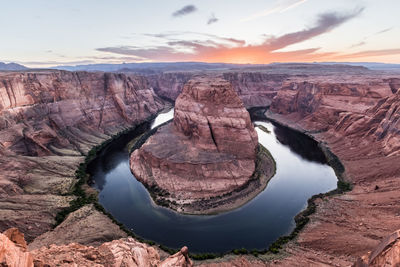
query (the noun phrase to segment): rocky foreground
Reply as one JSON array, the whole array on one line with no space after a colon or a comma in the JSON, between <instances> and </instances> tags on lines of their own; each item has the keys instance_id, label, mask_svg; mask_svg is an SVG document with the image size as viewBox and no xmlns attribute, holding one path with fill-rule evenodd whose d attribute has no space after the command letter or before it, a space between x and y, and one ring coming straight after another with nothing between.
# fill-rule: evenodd
<instances>
[{"instance_id":1,"label":"rocky foreground","mask_svg":"<svg viewBox=\"0 0 400 267\"><path fill-rule=\"evenodd\" d=\"M156 249L136 241L132 238L125 238L104 243L98 247L86 246L75 243L71 243L67 245L53 245L33 250L28 250L27 244L22 233L17 228L11 228L0 234L0 266L24 267L67 266L110 266L121 267L125 266L136 267L148 266L171 267L177 266L188 267L193 265L192 261L188 258L188 251L187 247L182 248L179 252L162 260Z\"/></svg>"},{"instance_id":2,"label":"rocky foreground","mask_svg":"<svg viewBox=\"0 0 400 267\"><path fill-rule=\"evenodd\" d=\"M143 146L132 153L130 163L131 169L136 178L161 197L169 202L176 204L177 210L181 212L200 213L208 213L210 209L214 212L218 207L209 207L206 202L213 198L219 198L245 187L253 177L258 145L258 137L249 115L242 102L228 82L220 78L198 77L187 82L175 103L175 112L173 122L161 127L154 135L149 138Z\"/></svg>"},{"instance_id":3,"label":"rocky foreground","mask_svg":"<svg viewBox=\"0 0 400 267\"><path fill-rule=\"evenodd\" d=\"M329 147L345 165L345 178L353 184L353 190L343 195L337 195L318 200L316 213L310 217L311 221L301 233L296 241L288 244L277 258L259 257L237 257L229 256L210 262L201 262L203 266L350 266L360 257L375 249L384 238L400 228L399 211L400 188L399 113L400 78L398 74L381 73L364 70L340 69L330 72L319 66L312 70L297 66L290 69L252 70L222 73L230 82L247 107L271 105L267 117L309 134ZM70 193L76 181L74 173L77 167L91 147L99 144L113 135L144 120L164 107L165 103L156 93L165 96L170 88L176 90L168 95L174 100L179 94L189 74L178 74L170 73L152 77L120 74L53 71L42 72L0 73L0 230L4 231L12 227L17 227L24 233L28 243L28 250L39 250L52 244L68 247L70 243L79 243L83 246L97 248L104 243L126 238L126 234L105 215L89 205L69 215L66 220L53 230L57 212L68 205L74 197ZM387 244L378 258L390 262L396 262L396 241ZM362 258L368 263L370 255ZM3 239L5 244L10 244L7 239Z\"/></svg>"}]
</instances>

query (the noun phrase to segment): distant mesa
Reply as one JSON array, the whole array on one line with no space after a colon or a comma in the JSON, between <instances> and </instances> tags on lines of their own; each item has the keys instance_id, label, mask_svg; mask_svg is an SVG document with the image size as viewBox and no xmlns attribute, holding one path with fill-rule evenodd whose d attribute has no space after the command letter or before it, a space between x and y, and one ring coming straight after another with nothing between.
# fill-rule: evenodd
<instances>
[{"instance_id":1,"label":"distant mesa","mask_svg":"<svg viewBox=\"0 0 400 267\"><path fill-rule=\"evenodd\" d=\"M256 167L256 161L258 149L258 137L249 115L242 102L229 82L220 78L196 77L188 82L184 87L176 102L173 122L159 128L155 134L149 138L143 146L132 153L130 164L131 170L138 180L145 184L150 190L156 200L181 212L194 213L206 213L220 211L216 206L222 203L224 207L222 210L231 208L238 203L244 201L242 196L236 196L243 201L232 200L232 192L236 192L245 187L253 177ZM222 200L221 196L231 196L230 204ZM222 201L212 201L218 198Z\"/></svg>"}]
</instances>

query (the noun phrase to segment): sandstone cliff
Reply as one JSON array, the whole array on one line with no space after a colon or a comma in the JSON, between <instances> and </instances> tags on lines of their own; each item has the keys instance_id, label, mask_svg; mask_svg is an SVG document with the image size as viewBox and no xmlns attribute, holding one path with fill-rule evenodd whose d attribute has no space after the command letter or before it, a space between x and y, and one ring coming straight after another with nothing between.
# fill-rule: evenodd
<instances>
[{"instance_id":1,"label":"sandstone cliff","mask_svg":"<svg viewBox=\"0 0 400 267\"><path fill-rule=\"evenodd\" d=\"M58 247L65 246L65 258L68 262L71 251L66 248L70 242L78 242L84 245L97 246L107 241L126 237L107 217L90 207L86 207L70 217L54 230L49 232L54 222L55 215L60 208L68 206L71 197L65 196L75 182L74 173L85 152L94 145L98 144L120 130L130 126L161 108L164 104L153 92L152 87L159 95L162 90L168 98L178 97L183 84L192 76L168 74L156 87L151 79L132 75L98 73L49 71L18 73L0 73L0 231L17 225L30 241L39 236L29 247L33 250L61 241ZM288 78L275 76L271 85L267 74L225 74L248 107L271 101L271 110L268 114L271 118L312 135L331 149L345 165L345 176L355 185L352 192L327 198L318 202L317 210L294 244L289 244L285 249L287 257L274 260L271 266L349 266L360 256L374 249L385 236L400 228L398 217L400 192L399 177L399 138L398 125L400 80L398 75L373 73L362 70L356 76L340 70L332 74L314 72L299 76L303 71L295 75L275 70L272 72L286 74ZM226 257L208 266L261 266L270 264L260 260ZM10 243L5 244L24 262L29 262L29 256ZM88 226L81 236L80 228L91 224L95 225L92 233ZM244 99L245 94L252 95L250 102Z\"/></svg>"},{"instance_id":2,"label":"sandstone cliff","mask_svg":"<svg viewBox=\"0 0 400 267\"><path fill-rule=\"evenodd\" d=\"M282 261L282 266L289 262L301 261L303 253L315 263L328 263L323 258L345 259L349 262L354 262L356 258L370 250L378 244L381 238L399 228L398 211L399 205L396 200L400 197L398 180L400 176L399 117L399 107L400 101L394 78L389 78L378 76L351 76L338 78L336 83L333 78L326 78L315 77L305 80L293 79L291 83L286 83L273 100L270 110L266 116L307 133L323 143L339 157L345 168L344 178L353 184L353 190L348 193L331 197L319 203L317 211L311 218L311 222L299 236L296 248L289 249L294 255Z\"/></svg>"},{"instance_id":3,"label":"sandstone cliff","mask_svg":"<svg viewBox=\"0 0 400 267\"><path fill-rule=\"evenodd\" d=\"M242 100L246 108L257 107L262 107L269 106L271 103L273 98L281 88L284 81L287 80L290 76L286 74L274 74L259 72L228 72L223 74L223 78L230 82L239 96Z\"/></svg>"},{"instance_id":4,"label":"sandstone cliff","mask_svg":"<svg viewBox=\"0 0 400 267\"><path fill-rule=\"evenodd\" d=\"M88 150L122 130L139 123L163 108L164 102L157 97L144 78L138 76L118 74L56 71L40 71L42 72L0 73L0 225L0 231L12 227L17 227L26 233L27 240L31 241L35 237L51 229L58 209L68 206L73 197L65 196L72 188L76 181L74 172Z\"/></svg>"},{"instance_id":5,"label":"sandstone cliff","mask_svg":"<svg viewBox=\"0 0 400 267\"><path fill-rule=\"evenodd\" d=\"M218 76L230 82L236 92L244 104L246 108L268 106L270 105L273 98L282 86L283 82L291 76L284 74L274 74L259 72L228 72L220 73L208 73L209 76ZM170 72L156 75L149 75L147 78L150 84L157 94L164 98L175 101L181 92L185 83L198 74L194 72Z\"/></svg>"},{"instance_id":6,"label":"sandstone cliff","mask_svg":"<svg viewBox=\"0 0 400 267\"><path fill-rule=\"evenodd\" d=\"M188 82L176 101L174 119L173 123L162 127L139 149L133 152L131 156L131 169L135 176L149 188L154 187L169 194L168 201L189 205L195 201L224 195L241 187L249 181L255 169L255 160L258 143L257 134L253 126L248 113L229 83L221 79L197 78Z\"/></svg>"}]
</instances>

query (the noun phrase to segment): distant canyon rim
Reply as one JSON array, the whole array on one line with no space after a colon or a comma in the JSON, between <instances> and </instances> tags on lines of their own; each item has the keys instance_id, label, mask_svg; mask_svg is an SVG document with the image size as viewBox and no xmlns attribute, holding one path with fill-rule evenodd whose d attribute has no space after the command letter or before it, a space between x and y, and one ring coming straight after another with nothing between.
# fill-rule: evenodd
<instances>
[{"instance_id":1,"label":"distant canyon rim","mask_svg":"<svg viewBox=\"0 0 400 267\"><path fill-rule=\"evenodd\" d=\"M28 251L42 251L43 255L55 257L73 251L70 243L78 243L89 248L98 247L113 240L121 240L118 248L127 250L141 246L147 252L151 246L125 239L127 235L108 217L92 204L86 204L70 214L54 229L56 216L59 211L70 206L70 202L78 197L73 193L76 181L75 172L91 148L101 143L122 131L149 119L153 115L171 105L165 99L175 101L184 86L196 73L192 72L170 72L147 75L129 73L73 72L51 70L17 72L0 72L0 79L0 231L16 226L26 236ZM265 114L269 118L311 136L329 148L345 166L344 178L353 185L353 190L347 193L317 199L316 212L310 216L310 221L295 240L286 244L281 255L268 261L268 257L234 256L229 255L215 261L197 262L201 266L228 266L233 265L264 266L351 265L361 256L374 249L384 237L399 229L400 165L400 73L373 71L360 67L287 64L283 67L265 69L261 67L238 70L223 70L205 74L220 77L230 82L247 109L260 106L268 109ZM158 254L151 259L167 259L167 255L159 249ZM191 264L186 260L185 253L177 255L182 264ZM83 189L90 193L90 187L83 184Z\"/></svg>"}]
</instances>

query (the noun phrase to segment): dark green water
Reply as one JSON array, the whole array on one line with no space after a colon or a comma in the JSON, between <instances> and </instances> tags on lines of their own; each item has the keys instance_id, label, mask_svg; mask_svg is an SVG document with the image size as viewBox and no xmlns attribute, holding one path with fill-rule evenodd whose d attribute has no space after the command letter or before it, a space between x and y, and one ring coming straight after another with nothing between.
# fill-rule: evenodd
<instances>
[{"instance_id":1,"label":"dark green water","mask_svg":"<svg viewBox=\"0 0 400 267\"><path fill-rule=\"evenodd\" d=\"M236 248L257 249L265 249L279 237L290 233L295 226L294 221L294 216L306 207L307 199L316 194L327 192L336 188L337 178L332 168L327 165L325 157L316 142L306 136L282 127L276 126L268 122L255 121L255 124L261 124L269 129L271 133L266 133L258 128L259 142L271 152L277 164L277 171L265 190L250 202L238 209L217 215L210 216L190 215L182 215L165 208L154 205L146 189L131 173L129 167L129 156L125 145L139 133L137 132L121 138L104 149L99 157L91 164L89 169L94 181L94 186L99 192L99 201L107 211L111 213L116 219L139 236L173 248L179 248L185 245L189 247L191 252L226 252ZM153 127L173 117L172 111L157 117Z\"/></svg>"}]
</instances>

